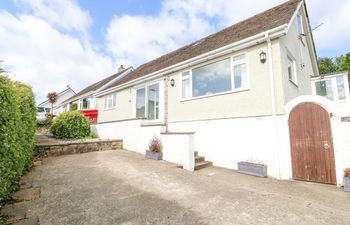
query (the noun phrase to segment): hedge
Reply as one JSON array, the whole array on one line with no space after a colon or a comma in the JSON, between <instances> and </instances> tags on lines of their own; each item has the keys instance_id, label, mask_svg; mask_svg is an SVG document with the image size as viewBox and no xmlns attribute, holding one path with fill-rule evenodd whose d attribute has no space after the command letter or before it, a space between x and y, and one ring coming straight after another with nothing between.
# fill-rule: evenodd
<instances>
[{"instance_id":1,"label":"hedge","mask_svg":"<svg viewBox=\"0 0 350 225\"><path fill-rule=\"evenodd\" d=\"M74 139L87 138L91 136L91 132L90 123L88 119L81 113L77 111L71 111L60 114L53 121L51 127L51 131L53 135L57 138L62 139Z\"/></svg>"},{"instance_id":2,"label":"hedge","mask_svg":"<svg viewBox=\"0 0 350 225\"><path fill-rule=\"evenodd\" d=\"M16 182L23 172L31 163L35 145L35 119L37 110L35 104L34 95L30 87L18 82L14 82L4 76L0 76L0 159L0 202L4 201L8 195L15 187Z\"/></svg>"}]
</instances>

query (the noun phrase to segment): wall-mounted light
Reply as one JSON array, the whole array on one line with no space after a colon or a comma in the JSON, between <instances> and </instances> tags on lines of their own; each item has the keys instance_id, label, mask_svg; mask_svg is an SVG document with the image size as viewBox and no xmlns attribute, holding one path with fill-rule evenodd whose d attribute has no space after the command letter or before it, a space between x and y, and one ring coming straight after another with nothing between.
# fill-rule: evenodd
<instances>
[{"instance_id":1,"label":"wall-mounted light","mask_svg":"<svg viewBox=\"0 0 350 225\"><path fill-rule=\"evenodd\" d=\"M175 83L175 80L173 79L171 79L170 82L171 87L174 87Z\"/></svg>"},{"instance_id":2,"label":"wall-mounted light","mask_svg":"<svg viewBox=\"0 0 350 225\"><path fill-rule=\"evenodd\" d=\"M260 61L263 65L265 63L267 59L266 58L266 53L263 51L262 51L259 56L260 56Z\"/></svg>"}]
</instances>

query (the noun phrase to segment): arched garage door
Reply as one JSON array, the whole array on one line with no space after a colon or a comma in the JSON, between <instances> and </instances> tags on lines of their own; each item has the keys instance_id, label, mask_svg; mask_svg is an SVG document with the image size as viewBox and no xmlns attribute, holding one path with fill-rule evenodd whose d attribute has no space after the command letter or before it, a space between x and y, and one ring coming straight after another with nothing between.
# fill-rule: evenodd
<instances>
[{"instance_id":1,"label":"arched garage door","mask_svg":"<svg viewBox=\"0 0 350 225\"><path fill-rule=\"evenodd\" d=\"M313 103L303 103L296 106L291 112L289 118L290 141L291 145L293 179L332 184L336 184L336 180L335 165L333 143L330 119L330 115L325 109L318 105Z\"/></svg>"}]
</instances>

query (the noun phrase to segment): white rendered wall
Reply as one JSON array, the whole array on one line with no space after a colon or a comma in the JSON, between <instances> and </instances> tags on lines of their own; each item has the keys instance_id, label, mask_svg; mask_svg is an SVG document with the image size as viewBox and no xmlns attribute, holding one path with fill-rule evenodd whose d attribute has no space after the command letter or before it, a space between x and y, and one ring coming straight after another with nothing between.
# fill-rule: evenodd
<instances>
[{"instance_id":1,"label":"white rendered wall","mask_svg":"<svg viewBox=\"0 0 350 225\"><path fill-rule=\"evenodd\" d=\"M212 161L214 165L232 169L237 169L237 163L240 161L251 161L266 164L268 167L268 175L276 178L287 179L291 178L291 168L289 148L289 141L285 116L278 117L279 143L279 150L276 149L276 141L273 134L273 119L270 115L269 117L256 117L228 119L185 122L169 123L169 130L172 132L194 132L194 150L199 152L199 154L206 157L206 160Z\"/></svg>"}]
</instances>

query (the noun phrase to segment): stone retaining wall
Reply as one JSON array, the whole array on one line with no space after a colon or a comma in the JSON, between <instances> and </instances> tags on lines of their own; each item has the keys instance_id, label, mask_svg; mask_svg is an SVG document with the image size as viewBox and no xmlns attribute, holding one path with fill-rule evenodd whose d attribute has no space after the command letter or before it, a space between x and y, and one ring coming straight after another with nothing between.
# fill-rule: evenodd
<instances>
[{"instance_id":1,"label":"stone retaining wall","mask_svg":"<svg viewBox=\"0 0 350 225\"><path fill-rule=\"evenodd\" d=\"M115 150L119 150L123 149L123 140L87 140L85 141L64 141L52 143L46 143L40 144L39 142L36 146L36 154L39 156L57 156L71 154L75 154L91 152L98 151Z\"/></svg>"}]
</instances>

